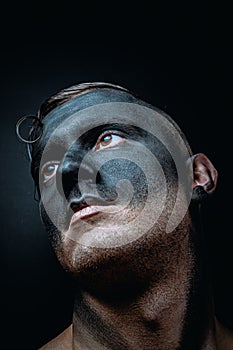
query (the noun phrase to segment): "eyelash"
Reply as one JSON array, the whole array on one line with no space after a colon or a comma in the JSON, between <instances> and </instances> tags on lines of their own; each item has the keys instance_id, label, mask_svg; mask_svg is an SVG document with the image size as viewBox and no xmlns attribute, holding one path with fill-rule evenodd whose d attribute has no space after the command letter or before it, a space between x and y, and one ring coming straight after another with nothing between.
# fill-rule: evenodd
<instances>
[{"instance_id":1,"label":"eyelash","mask_svg":"<svg viewBox=\"0 0 233 350\"><path fill-rule=\"evenodd\" d=\"M56 161L49 161L43 165L41 171L41 173L43 177L43 183L46 184L54 178L56 174L57 170L59 166L60 162ZM123 136L120 132L112 131L108 131L110 130L103 132L98 138L93 148L91 149L94 151L100 151L102 148L100 147L99 146L101 142L102 141L100 140L109 135L109 136L111 136L110 142L111 141L114 136L119 137L118 141L120 141L120 143L126 140L125 136ZM51 166L55 166L55 169L53 170L52 175L48 175L46 179L45 169ZM111 148L115 146L108 146L108 145L105 147L103 145L103 149L104 148ZM115 145L117 141L115 141L114 145Z\"/></svg>"},{"instance_id":2,"label":"eyelash","mask_svg":"<svg viewBox=\"0 0 233 350\"><path fill-rule=\"evenodd\" d=\"M122 142L126 140L125 136L123 136L120 132L112 131L108 131L110 130L103 132L98 138L93 148L93 150L98 151L101 149L99 148L97 148L99 144L100 142L101 144L101 139L102 139L107 136L110 135L111 137L115 137L114 136L121 138L119 139L118 140ZM114 146L109 146L111 147L102 147L105 148L111 148ZM116 143L115 141L114 145ZM111 140L112 142L112 139Z\"/></svg>"},{"instance_id":3,"label":"eyelash","mask_svg":"<svg viewBox=\"0 0 233 350\"><path fill-rule=\"evenodd\" d=\"M55 177L57 170L59 166L60 162L56 161L50 161L46 163L42 166L41 173L43 176L44 177L43 182L44 183L46 184L47 183ZM46 179L46 176L45 172L47 166L48 167L50 166L55 166L55 168L50 176L48 175Z\"/></svg>"}]
</instances>

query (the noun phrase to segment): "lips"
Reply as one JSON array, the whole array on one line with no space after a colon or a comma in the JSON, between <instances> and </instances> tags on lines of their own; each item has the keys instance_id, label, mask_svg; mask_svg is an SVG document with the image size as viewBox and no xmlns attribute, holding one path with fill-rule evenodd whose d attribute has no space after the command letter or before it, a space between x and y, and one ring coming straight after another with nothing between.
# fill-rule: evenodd
<instances>
[{"instance_id":1,"label":"lips","mask_svg":"<svg viewBox=\"0 0 233 350\"><path fill-rule=\"evenodd\" d=\"M75 224L80 220L83 220L91 217L96 215L100 212L100 208L96 206L87 206L75 212L74 213L71 218L70 225L71 226Z\"/></svg>"}]
</instances>

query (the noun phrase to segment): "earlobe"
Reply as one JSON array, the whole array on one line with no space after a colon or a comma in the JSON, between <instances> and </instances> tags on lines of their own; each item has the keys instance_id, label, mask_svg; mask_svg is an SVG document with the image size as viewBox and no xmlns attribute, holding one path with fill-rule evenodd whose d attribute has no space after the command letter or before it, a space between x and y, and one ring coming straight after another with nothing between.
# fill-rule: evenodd
<instances>
[{"instance_id":1,"label":"earlobe","mask_svg":"<svg viewBox=\"0 0 233 350\"><path fill-rule=\"evenodd\" d=\"M201 153L197 154L192 157L193 167L193 180L192 187L195 193L197 188L200 188L204 190L206 194L210 194L213 193L216 188L218 175L217 171L211 162L204 154Z\"/></svg>"}]
</instances>

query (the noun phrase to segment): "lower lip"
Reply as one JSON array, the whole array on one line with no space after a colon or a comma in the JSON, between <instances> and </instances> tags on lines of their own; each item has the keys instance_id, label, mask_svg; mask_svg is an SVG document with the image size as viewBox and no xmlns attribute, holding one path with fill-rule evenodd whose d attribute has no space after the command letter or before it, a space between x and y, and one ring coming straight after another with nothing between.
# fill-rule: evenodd
<instances>
[{"instance_id":1,"label":"lower lip","mask_svg":"<svg viewBox=\"0 0 233 350\"><path fill-rule=\"evenodd\" d=\"M73 225L80 220L86 219L91 217L97 215L100 211L95 208L91 207L87 207L85 208L80 210L73 214L72 219L71 217L70 225Z\"/></svg>"}]
</instances>

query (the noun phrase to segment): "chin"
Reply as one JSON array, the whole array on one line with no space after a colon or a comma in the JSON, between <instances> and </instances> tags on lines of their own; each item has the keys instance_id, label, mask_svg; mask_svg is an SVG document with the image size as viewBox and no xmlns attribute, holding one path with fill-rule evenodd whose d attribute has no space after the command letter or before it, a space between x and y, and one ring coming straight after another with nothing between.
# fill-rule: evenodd
<instances>
[{"instance_id":1,"label":"chin","mask_svg":"<svg viewBox=\"0 0 233 350\"><path fill-rule=\"evenodd\" d=\"M71 239L66 236L62 235L63 238L60 241L54 248L58 259L64 269L73 276L77 277L82 274L93 271L93 272L100 271L103 266L108 265L110 261L120 255L120 249L101 248L93 246L95 242L91 241L92 245L85 245L80 243L75 240Z\"/></svg>"}]
</instances>

